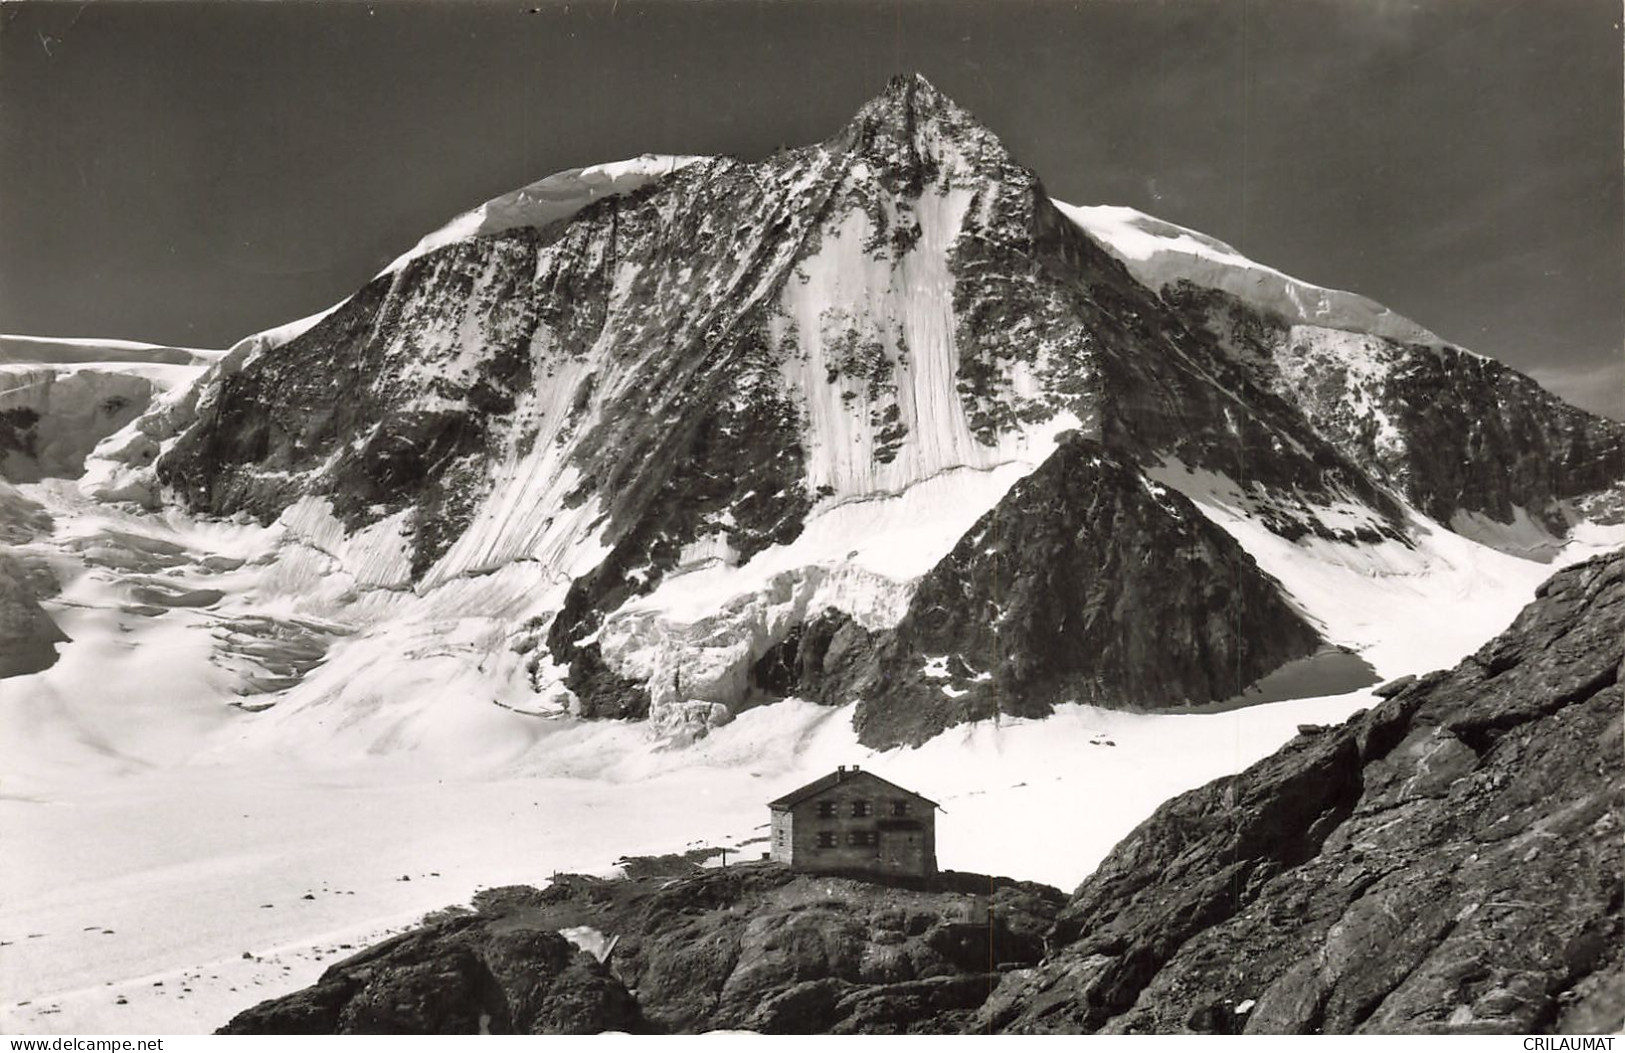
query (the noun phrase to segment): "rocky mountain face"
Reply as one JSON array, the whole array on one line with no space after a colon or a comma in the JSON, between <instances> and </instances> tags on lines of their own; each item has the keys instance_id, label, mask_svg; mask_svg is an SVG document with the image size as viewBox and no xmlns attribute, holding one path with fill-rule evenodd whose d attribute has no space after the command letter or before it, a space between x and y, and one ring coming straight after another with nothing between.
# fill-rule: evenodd
<instances>
[{"instance_id":1,"label":"rocky mountain face","mask_svg":"<svg viewBox=\"0 0 1625 1053\"><path fill-rule=\"evenodd\" d=\"M1298 738L1257 765L1171 800L1126 838L1069 899L1043 886L950 875L928 890L795 874L773 863L613 881L567 876L545 890L503 889L482 895L473 913L438 921L331 967L316 986L240 1013L224 1030L238 1033L613 1029L681 1032L728 1028L797 1033L1015 1032L1490 1033L1615 1032L1625 1023L1620 817L1625 805L1621 673L1625 660L1625 553L1558 572L1508 630L1454 669L1391 686L1383 703L1337 727L1303 727ZM572 957L557 929L601 953Z\"/></svg>"},{"instance_id":2,"label":"rocky mountain face","mask_svg":"<svg viewBox=\"0 0 1625 1053\"><path fill-rule=\"evenodd\" d=\"M1464 516L1510 525L1521 513L1558 537L1590 509L1574 503L1618 487L1625 444L1618 424L1571 407L1505 365L1447 345L1406 343L1300 323L1232 295L1183 281L1162 288L1163 297L1191 321L1214 335L1231 357L1247 365L1270 390L1294 402L1318 431L1348 457L1368 467L1374 479L1441 524L1459 524ZM1461 407L1474 408L1464 420Z\"/></svg>"},{"instance_id":3,"label":"rocky mountain face","mask_svg":"<svg viewBox=\"0 0 1625 1053\"><path fill-rule=\"evenodd\" d=\"M831 655L798 637L763 661L796 666L794 681L776 686L787 693L832 700L856 696L870 700L855 717L862 741L921 743L942 727L997 715L1042 716L1060 699L1154 707L1170 697L1230 698L1284 662L1316 652L1320 636L1237 543L1176 492L1145 479L1131 463L1095 441L1073 435L1036 471L1021 481L917 584L906 614L892 631L865 637L856 653L851 642ZM1188 582L1190 588L1172 593L1166 588L1172 578Z\"/></svg>"},{"instance_id":4,"label":"rocky mountain face","mask_svg":"<svg viewBox=\"0 0 1625 1053\"><path fill-rule=\"evenodd\" d=\"M40 601L57 593L56 582L48 568L35 562L21 560L0 549L0 679L39 672L52 666L58 660L57 645L68 642L69 638L40 605Z\"/></svg>"},{"instance_id":5,"label":"rocky mountain face","mask_svg":"<svg viewBox=\"0 0 1625 1053\"><path fill-rule=\"evenodd\" d=\"M866 744L918 742L956 721L1080 700L1152 706L1220 701L1324 643L1312 618L1185 497L1222 478L1243 512L1278 537L1342 544L1411 543L1413 505L1440 522L1533 523L1561 535L1625 477L1625 429L1557 403L1514 373L1461 352L1365 331L1306 326L1210 285L1161 284L1056 206L988 130L918 77L900 77L829 141L762 160L646 158L546 181L491 203L433 235L333 311L270 339L244 341L197 387L156 407L101 452L93 488L108 498L178 501L193 513L274 521L353 580L358 609L403 604L432 619L479 581L538 708L700 727L785 692L842 704L856 699Z\"/></svg>"},{"instance_id":6,"label":"rocky mountain face","mask_svg":"<svg viewBox=\"0 0 1625 1053\"><path fill-rule=\"evenodd\" d=\"M558 932L506 926L496 919L463 915L382 943L331 968L315 988L283 1000L265 1003L237 1016L219 1034L582 1034L646 1030L635 999L592 955L580 952Z\"/></svg>"}]
</instances>

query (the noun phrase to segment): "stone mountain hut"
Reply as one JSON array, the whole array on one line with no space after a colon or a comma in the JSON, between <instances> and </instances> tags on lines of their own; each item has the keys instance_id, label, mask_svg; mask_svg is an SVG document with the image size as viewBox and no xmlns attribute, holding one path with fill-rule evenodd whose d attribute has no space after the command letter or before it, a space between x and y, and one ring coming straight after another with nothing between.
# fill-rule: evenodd
<instances>
[{"instance_id":1,"label":"stone mountain hut","mask_svg":"<svg viewBox=\"0 0 1625 1053\"><path fill-rule=\"evenodd\" d=\"M771 802L771 858L804 873L865 873L879 876L926 878L935 876L935 823L936 803L855 766L842 768Z\"/></svg>"}]
</instances>

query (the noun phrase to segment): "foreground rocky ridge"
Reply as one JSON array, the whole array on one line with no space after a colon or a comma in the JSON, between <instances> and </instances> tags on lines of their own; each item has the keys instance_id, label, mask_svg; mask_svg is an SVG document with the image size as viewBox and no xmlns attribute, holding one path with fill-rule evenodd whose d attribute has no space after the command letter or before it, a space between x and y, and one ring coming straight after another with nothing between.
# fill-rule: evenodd
<instances>
[{"instance_id":1,"label":"foreground rocky ridge","mask_svg":"<svg viewBox=\"0 0 1625 1053\"><path fill-rule=\"evenodd\" d=\"M1625 698L1618 679L1625 656L1625 552L1558 572L1508 630L1454 669L1397 686L1381 705L1334 728L1313 727L1259 765L1171 800L1123 841L1067 901L1041 886L963 878L926 891L799 875L766 863L656 880L568 878L547 889L485 893L472 916L445 920L332 967L317 986L240 1014L228 1031L472 1030L482 1017L521 1030L615 1029L681 1031L728 1027L784 1032L1577 1032L1618 1030L1625 1022L1620 820L1625 804ZM569 956L551 930L583 926L622 937L606 965ZM505 977L513 947L536 948L540 980L516 996Z\"/></svg>"},{"instance_id":2,"label":"foreground rocky ridge","mask_svg":"<svg viewBox=\"0 0 1625 1053\"><path fill-rule=\"evenodd\" d=\"M979 1012L978 1027L1002 1031L1495 1032L1617 1030L1625 1020L1620 821L1625 798L1620 669L1625 653L1625 555L1615 553L1555 574L1510 628L1452 671L1425 676L1342 727L1312 730L1247 772L1175 798L1122 843L1072 898L1050 938L1060 949L1037 970L1009 979Z\"/></svg>"},{"instance_id":3,"label":"foreground rocky ridge","mask_svg":"<svg viewBox=\"0 0 1625 1053\"><path fill-rule=\"evenodd\" d=\"M222 1033L580 1033L610 1030L665 1033L740 1028L772 1033L899 1033L966 1017L998 983L998 966L1034 962L1064 896L1050 887L970 875L943 874L929 889L889 887L837 877L797 875L773 863L704 870L669 859L668 866L616 881L564 874L545 890L516 886L478 894L473 911L454 914L333 965L313 988L256 1006L231 1020ZM562 928L599 952L578 951L555 931Z\"/></svg>"}]
</instances>

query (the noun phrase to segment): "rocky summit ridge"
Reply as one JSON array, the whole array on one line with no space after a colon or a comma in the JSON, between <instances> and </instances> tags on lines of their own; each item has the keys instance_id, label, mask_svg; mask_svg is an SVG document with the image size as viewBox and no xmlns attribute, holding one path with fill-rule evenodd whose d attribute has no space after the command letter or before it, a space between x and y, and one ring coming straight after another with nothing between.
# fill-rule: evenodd
<instances>
[{"instance_id":1,"label":"rocky summit ridge","mask_svg":"<svg viewBox=\"0 0 1625 1053\"><path fill-rule=\"evenodd\" d=\"M1329 646L1318 613L1264 569L1214 503L1287 543L1414 546L1436 523L1502 546L1525 525L1558 546L1575 525L1615 515L1625 466L1625 428L1566 406L1514 372L1453 348L1312 323L1189 279L1164 282L1065 214L989 130L919 76L901 76L825 142L763 158L647 158L580 172L452 223L326 314L240 344L197 382L168 394L97 451L84 485L104 499L178 505L195 516L247 516L278 529L308 560L284 585L306 615L341 624L384 654L409 653L472 618L485 620L469 658L492 691L528 711L643 719L685 735L786 693L857 707L867 745L918 743L956 722L1009 713L1040 715L1066 700L1147 706L1218 703ZM287 711L350 700L365 671L315 673L265 701ZM963 597L979 615L951 613Z\"/></svg>"}]
</instances>

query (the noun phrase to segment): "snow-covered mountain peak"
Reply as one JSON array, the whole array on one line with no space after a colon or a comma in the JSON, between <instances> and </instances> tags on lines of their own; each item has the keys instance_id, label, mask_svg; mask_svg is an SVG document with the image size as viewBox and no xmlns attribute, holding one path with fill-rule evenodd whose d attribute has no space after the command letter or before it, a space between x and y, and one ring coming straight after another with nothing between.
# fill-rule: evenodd
<instances>
[{"instance_id":1,"label":"snow-covered mountain peak","mask_svg":"<svg viewBox=\"0 0 1625 1053\"><path fill-rule=\"evenodd\" d=\"M561 171L479 205L420 239L416 245L391 263L382 273L396 272L407 263L440 248L468 238L523 227L540 227L567 218L601 198L629 193L653 181L659 180L702 158L695 156L646 153L633 158Z\"/></svg>"},{"instance_id":2,"label":"snow-covered mountain peak","mask_svg":"<svg viewBox=\"0 0 1625 1053\"><path fill-rule=\"evenodd\" d=\"M1278 314L1289 323L1364 333L1408 344L1444 346L1445 342L1422 326L1359 294L1314 285L1248 258L1228 244L1210 236L1124 206L1078 206L1055 201L1061 212L1117 256L1137 279L1154 290L1183 281L1226 292L1251 305Z\"/></svg>"},{"instance_id":3,"label":"snow-covered mountain peak","mask_svg":"<svg viewBox=\"0 0 1625 1053\"><path fill-rule=\"evenodd\" d=\"M347 624L394 656L463 626L479 689L517 708L705 727L773 696L864 701L865 742L902 743L989 713L1039 713L1065 699L1141 704L1220 700L1317 647L1320 636L1237 546L1247 532L1203 502L1214 492L1271 546L1412 544L1414 507L1443 524L1473 514L1507 524L1521 513L1557 538L1568 533L1570 504L1617 481L1618 429L1556 408L1530 384L1435 344L1430 334L1357 296L1320 289L1254 263L1221 242L1129 210L1056 207L995 136L921 77L898 77L830 140L756 160L651 156L561 173L492 200L447 224L335 309L244 342L184 398L166 401L98 451L91 493L259 520L302 554L283 585L303 614ZM334 674L279 691L280 717L355 696L364 677ZM1467 412L1437 410L1443 385ZM957 680L924 674L952 656ZM1099 613L1125 603L1124 626Z\"/></svg>"},{"instance_id":4,"label":"snow-covered mountain peak","mask_svg":"<svg viewBox=\"0 0 1625 1053\"><path fill-rule=\"evenodd\" d=\"M888 123L900 126L912 124L923 118L940 117L959 122L975 122L967 112L918 72L893 75L883 90L863 105L853 118L853 124L874 124Z\"/></svg>"},{"instance_id":5,"label":"snow-covered mountain peak","mask_svg":"<svg viewBox=\"0 0 1625 1053\"><path fill-rule=\"evenodd\" d=\"M966 110L917 73L894 76L884 91L862 106L850 122L830 143L833 148L858 154L904 176L904 188L911 189L910 183L930 182L943 166L962 156L978 161L1008 161L1008 155L999 139Z\"/></svg>"}]
</instances>

